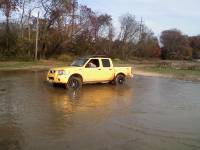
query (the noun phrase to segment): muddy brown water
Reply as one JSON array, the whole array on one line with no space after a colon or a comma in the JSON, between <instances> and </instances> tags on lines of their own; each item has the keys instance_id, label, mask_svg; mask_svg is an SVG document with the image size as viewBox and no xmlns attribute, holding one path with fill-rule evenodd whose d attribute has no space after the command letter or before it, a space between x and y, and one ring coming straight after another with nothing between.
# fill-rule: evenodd
<instances>
[{"instance_id":1,"label":"muddy brown water","mask_svg":"<svg viewBox=\"0 0 200 150\"><path fill-rule=\"evenodd\" d=\"M139 150L191 150L200 149L200 83L171 79L137 76L122 87L116 87L112 85L87 85L83 86L82 90L75 92L67 90L61 87L55 88L45 82L46 72L32 71L12 71L10 72L0 72L0 150L114 150L130 150L134 149Z\"/></svg>"}]
</instances>

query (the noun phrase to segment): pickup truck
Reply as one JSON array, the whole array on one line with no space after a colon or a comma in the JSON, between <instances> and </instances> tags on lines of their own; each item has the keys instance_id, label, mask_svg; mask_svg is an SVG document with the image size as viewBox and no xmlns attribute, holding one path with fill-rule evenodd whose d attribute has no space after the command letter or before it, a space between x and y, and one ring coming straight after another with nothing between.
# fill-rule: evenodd
<instances>
[{"instance_id":1,"label":"pickup truck","mask_svg":"<svg viewBox=\"0 0 200 150\"><path fill-rule=\"evenodd\" d=\"M134 77L133 76L133 72L132 67L114 67L111 58L104 57L98 56L91 56L89 57L85 57L76 59L72 64L68 67L53 68L48 71L47 77L47 81L51 83L53 83L53 85L62 84L67 85L65 86L69 89L78 89L82 87L82 84L95 83L113 83L117 85L121 85L125 83L126 79Z\"/></svg>"}]
</instances>

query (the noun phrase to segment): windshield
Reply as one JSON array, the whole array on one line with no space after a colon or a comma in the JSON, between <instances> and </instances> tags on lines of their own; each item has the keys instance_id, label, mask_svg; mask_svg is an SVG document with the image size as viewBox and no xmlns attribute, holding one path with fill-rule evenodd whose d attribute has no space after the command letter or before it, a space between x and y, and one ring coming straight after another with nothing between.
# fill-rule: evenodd
<instances>
[{"instance_id":1,"label":"windshield","mask_svg":"<svg viewBox=\"0 0 200 150\"><path fill-rule=\"evenodd\" d=\"M76 60L70 65L73 66L82 67L88 60L88 59L81 58Z\"/></svg>"}]
</instances>

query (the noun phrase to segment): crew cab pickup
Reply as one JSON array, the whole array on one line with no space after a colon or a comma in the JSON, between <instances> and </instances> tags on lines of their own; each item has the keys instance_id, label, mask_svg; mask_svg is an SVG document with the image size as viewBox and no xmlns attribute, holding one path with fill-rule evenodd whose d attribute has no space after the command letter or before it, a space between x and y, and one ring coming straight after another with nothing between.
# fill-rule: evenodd
<instances>
[{"instance_id":1,"label":"crew cab pickup","mask_svg":"<svg viewBox=\"0 0 200 150\"><path fill-rule=\"evenodd\" d=\"M118 84L120 85L125 83L126 79L134 77L133 76L133 72L132 67L114 67L111 58L97 56L93 56L91 57L85 57L76 59L69 67L53 68L48 71L47 77L47 81L54 84L64 84L70 89L77 89L82 87L82 84L95 83L113 83Z\"/></svg>"}]
</instances>

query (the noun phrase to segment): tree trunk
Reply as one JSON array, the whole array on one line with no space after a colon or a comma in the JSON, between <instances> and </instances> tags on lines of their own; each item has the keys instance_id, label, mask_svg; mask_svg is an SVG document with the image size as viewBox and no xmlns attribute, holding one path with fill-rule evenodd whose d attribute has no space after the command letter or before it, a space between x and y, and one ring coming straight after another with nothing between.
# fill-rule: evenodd
<instances>
[{"instance_id":1,"label":"tree trunk","mask_svg":"<svg viewBox=\"0 0 200 150\"><path fill-rule=\"evenodd\" d=\"M71 36L71 43L73 40L74 31L75 21L75 1L73 0L72 9L72 23Z\"/></svg>"},{"instance_id":2,"label":"tree trunk","mask_svg":"<svg viewBox=\"0 0 200 150\"><path fill-rule=\"evenodd\" d=\"M10 32L9 25L9 16L6 16L6 42L7 54L10 50L9 37Z\"/></svg>"},{"instance_id":3,"label":"tree trunk","mask_svg":"<svg viewBox=\"0 0 200 150\"><path fill-rule=\"evenodd\" d=\"M28 22L28 35L29 43L31 40L31 29L30 20L31 14L31 10L29 11Z\"/></svg>"},{"instance_id":4,"label":"tree trunk","mask_svg":"<svg viewBox=\"0 0 200 150\"><path fill-rule=\"evenodd\" d=\"M25 0L23 0L22 10L22 14L20 23L21 29L21 38L23 39L24 34L23 29L23 21L25 10L24 11L25 7L24 9L25 5Z\"/></svg>"},{"instance_id":5,"label":"tree trunk","mask_svg":"<svg viewBox=\"0 0 200 150\"><path fill-rule=\"evenodd\" d=\"M38 59L37 57L38 53L38 44L39 30L39 13L38 11L37 24L36 36L36 40L35 53L35 61L39 60Z\"/></svg>"}]
</instances>

